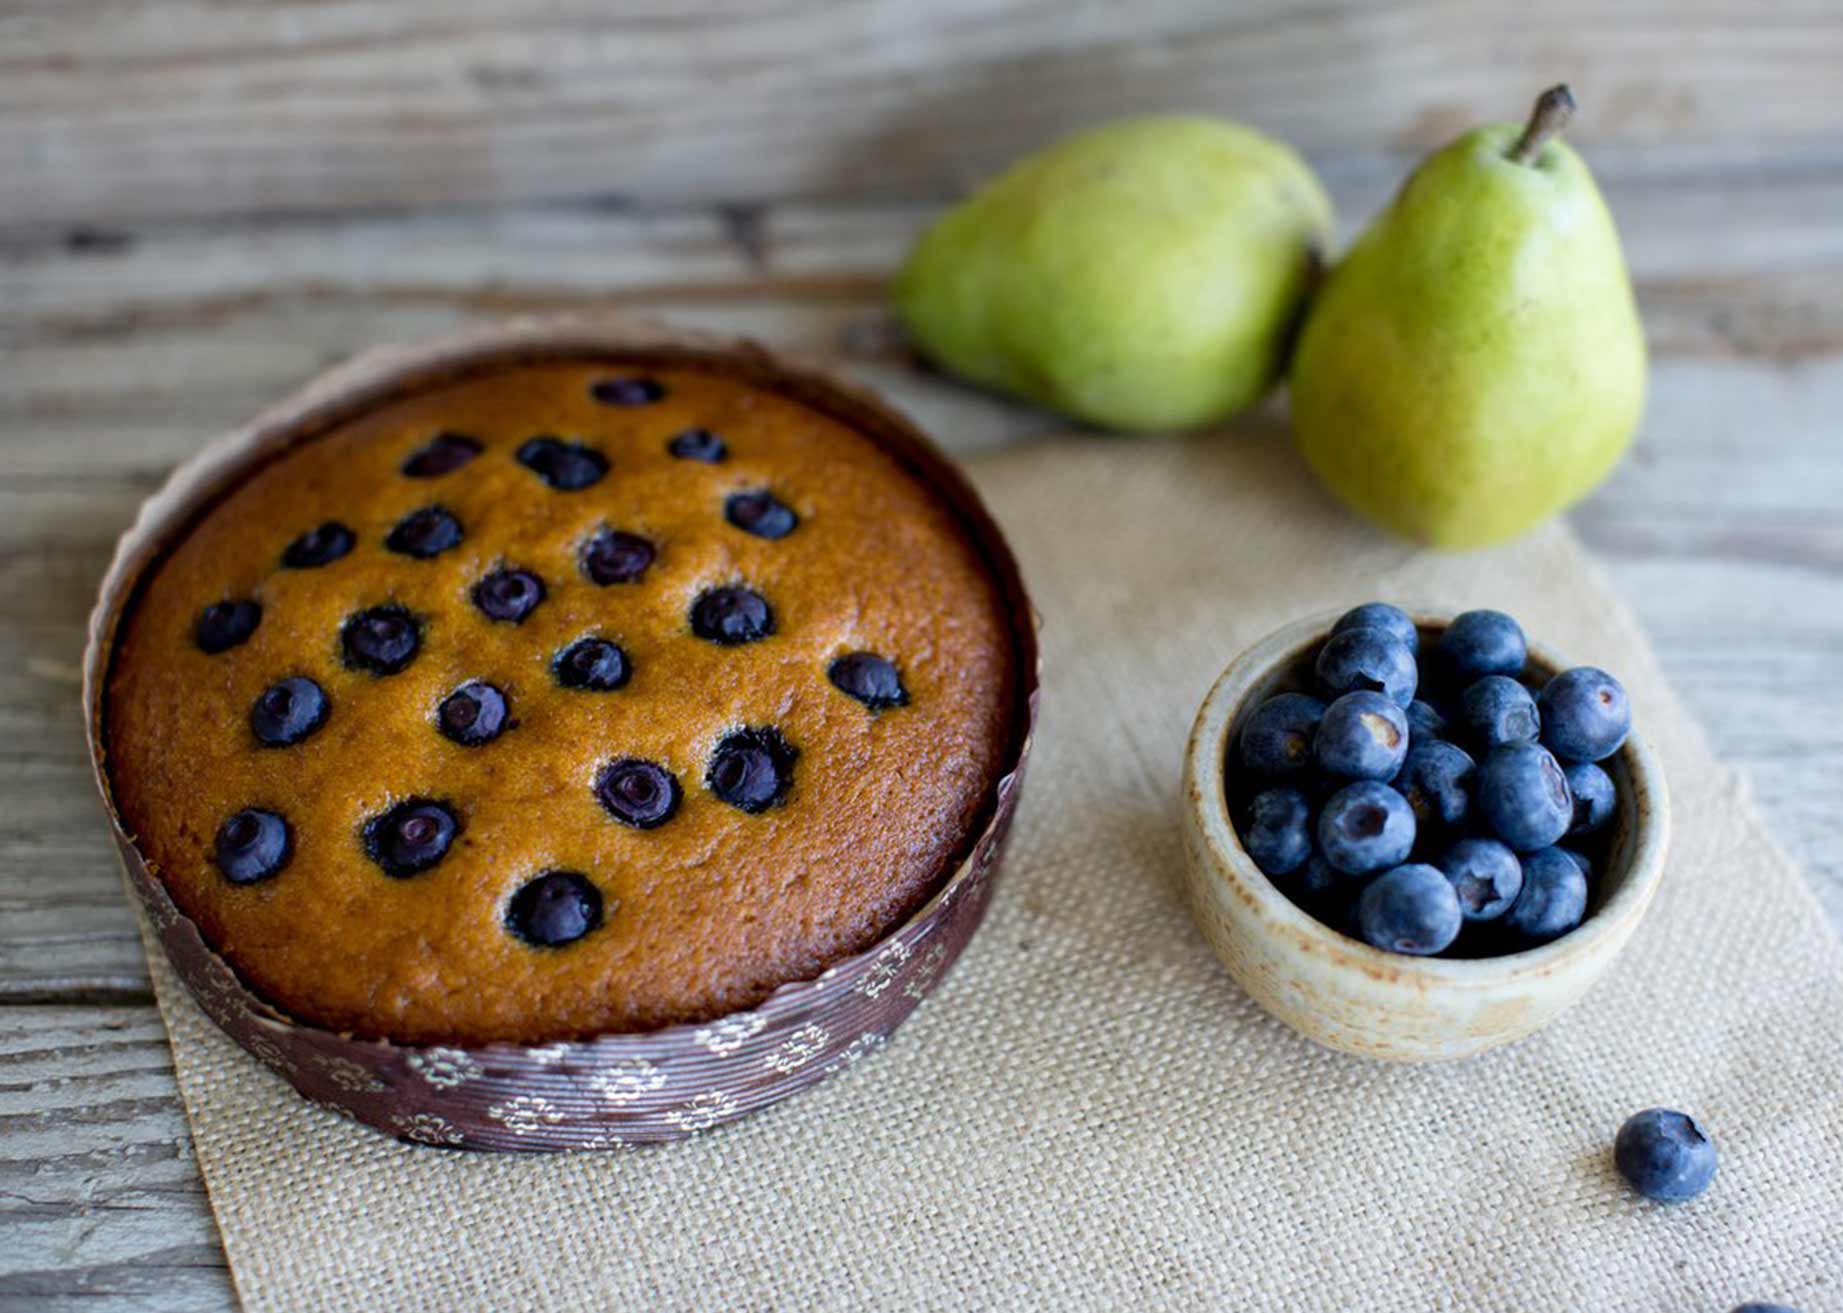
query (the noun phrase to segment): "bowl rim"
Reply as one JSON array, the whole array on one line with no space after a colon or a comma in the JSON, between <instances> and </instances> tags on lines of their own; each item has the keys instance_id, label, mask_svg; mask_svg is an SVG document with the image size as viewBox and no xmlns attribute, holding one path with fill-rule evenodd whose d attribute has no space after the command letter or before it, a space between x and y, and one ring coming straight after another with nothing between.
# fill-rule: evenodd
<instances>
[{"instance_id":1,"label":"bowl rim","mask_svg":"<svg viewBox=\"0 0 1843 1313\"><path fill-rule=\"evenodd\" d=\"M1217 678L1198 711L1186 749L1186 774L1193 784L1188 801L1202 837L1217 858L1216 869L1266 920L1269 933L1284 933L1340 970L1359 970L1368 977L1417 989L1496 991L1547 976L1610 945L1615 952L1647 909L1662 880L1671 825L1668 794L1661 762L1647 740L1634 728L1618 752L1635 793L1631 803L1636 820L1623 880L1604 903L1573 930L1542 946L1493 957L1448 958L1391 953L1339 932L1295 904L1245 853L1231 820L1226 789L1228 734L1240 709L1260 680L1322 641L1347 608L1317 612L1282 626L1237 655ZM1530 661L1558 672L1575 666L1545 644L1527 639ZM1418 627L1444 629L1457 614L1424 607L1403 606Z\"/></svg>"}]
</instances>

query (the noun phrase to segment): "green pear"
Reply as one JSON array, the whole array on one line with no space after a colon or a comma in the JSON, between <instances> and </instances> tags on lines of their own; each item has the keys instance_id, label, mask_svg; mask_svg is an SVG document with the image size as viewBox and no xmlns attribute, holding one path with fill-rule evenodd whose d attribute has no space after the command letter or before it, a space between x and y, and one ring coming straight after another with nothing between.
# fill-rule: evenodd
<instances>
[{"instance_id":1,"label":"green pear","mask_svg":"<svg viewBox=\"0 0 1843 1313\"><path fill-rule=\"evenodd\" d=\"M1026 158L940 219L923 235L895 281L895 303L916 346L941 368L982 385L1102 426L1132 430L1185 428L1209 423L1258 400L1273 382L1332 224L1330 200L1293 150L1242 125L1206 117L1148 117L1118 121L1076 134Z\"/></svg>"},{"instance_id":2,"label":"green pear","mask_svg":"<svg viewBox=\"0 0 1843 1313\"><path fill-rule=\"evenodd\" d=\"M1293 423L1300 450L1324 483L1355 510L1399 534L1442 547L1467 549L1515 536L1582 497L1600 482L1627 448L1642 413L1647 353L1618 234L1587 167L1556 135L1574 109L1566 86L1545 93L1526 127L1500 123L1475 130L1426 159L1326 281L1308 314L1289 375Z\"/></svg>"}]
</instances>

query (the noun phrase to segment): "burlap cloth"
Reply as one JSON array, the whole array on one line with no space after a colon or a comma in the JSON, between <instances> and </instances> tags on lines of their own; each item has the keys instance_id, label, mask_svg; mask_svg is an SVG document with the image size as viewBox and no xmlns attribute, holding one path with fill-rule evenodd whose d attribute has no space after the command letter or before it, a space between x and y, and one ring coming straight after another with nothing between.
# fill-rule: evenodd
<instances>
[{"instance_id":1,"label":"burlap cloth","mask_svg":"<svg viewBox=\"0 0 1843 1313\"><path fill-rule=\"evenodd\" d=\"M1017 1308L1724 1310L1748 1296L1843 1309L1843 956L1811 897L1669 690L1631 616L1560 526L1491 553L1432 557L1363 530L1318 494L1280 434L1147 442L1071 439L976 464L975 476L1016 547L1044 618L1043 733L988 921L953 974L887 1047L816 1091L683 1145L556 1157L478 1156L404 1146L308 1105L213 1028L157 959L153 971L197 1148L238 1290L248 1310ZM1315 1047L1265 1017L1216 965L1180 901L1177 784L1189 720L1215 675L1244 646L1300 613L1374 597L1455 609L1484 604L1510 610L1561 651L1619 672L1667 768L1678 826L1662 894L1625 955L1580 1006L1537 1037L1472 1062L1417 1070L1346 1058ZM1701 1201L1667 1210L1635 1199L1612 1175L1608 1146L1627 1113L1659 1102L1703 1117L1723 1154L1717 1183Z\"/></svg>"}]
</instances>

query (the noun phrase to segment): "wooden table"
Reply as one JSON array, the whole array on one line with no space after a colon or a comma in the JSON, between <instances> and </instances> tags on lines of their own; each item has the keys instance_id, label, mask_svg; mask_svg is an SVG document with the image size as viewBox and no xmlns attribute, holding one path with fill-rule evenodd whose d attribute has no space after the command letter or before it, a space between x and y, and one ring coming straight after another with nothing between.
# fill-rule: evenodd
<instances>
[{"instance_id":1,"label":"wooden table","mask_svg":"<svg viewBox=\"0 0 1843 1313\"><path fill-rule=\"evenodd\" d=\"M1582 125L1626 241L1655 358L1651 406L1635 453L1571 520L1631 602L1721 756L1748 776L1772 831L1807 870L1823 914L1843 928L1843 248L1843 158L1824 93L1843 54L1839 23L1736 6L1725 31L1692 30L1669 6L1643 19L1559 15L1539 47L1437 6L1336 7L1301 18L1275 2L1232 16L1180 2L1093 9L981 0L924 32L893 6L786 5L772 24L742 17L616 20L578 2L527 28L507 17L394 15L368 0L309 17L180 3L91 30L70 7L1 6L0 145L0 986L0 1309L223 1309L233 1301L131 919L88 782L77 697L82 625L113 540L166 471L205 440L353 349L511 313L623 307L811 352L884 389L961 455L1045 434L1054 420L957 390L914 369L882 312L882 279L952 185L1071 122L1153 104L1199 103L1282 129L1310 150L1352 229L1385 200L1409 157L1500 103L1500 77L1519 100L1557 65L1593 69L1606 91L1603 141ZM282 113L260 91L268 74L313 103ZM1482 50L1498 73L1467 73Z\"/></svg>"}]
</instances>

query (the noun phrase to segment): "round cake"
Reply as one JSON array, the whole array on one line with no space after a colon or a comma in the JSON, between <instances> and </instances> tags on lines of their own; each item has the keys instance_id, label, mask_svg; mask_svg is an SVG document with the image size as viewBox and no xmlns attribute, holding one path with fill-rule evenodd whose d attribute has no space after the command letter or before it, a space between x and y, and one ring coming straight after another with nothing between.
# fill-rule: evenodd
<instances>
[{"instance_id":1,"label":"round cake","mask_svg":"<svg viewBox=\"0 0 1843 1313\"><path fill-rule=\"evenodd\" d=\"M542 1043L705 1020L742 1008L875 942L918 908L966 855L1014 746L1018 698L1013 630L992 572L945 500L873 438L769 385L717 367L570 360L496 364L404 395L289 448L216 500L144 578L117 632L102 715L107 777L127 833L174 901L256 992L295 1018L337 1031L416 1044Z\"/></svg>"}]
</instances>

